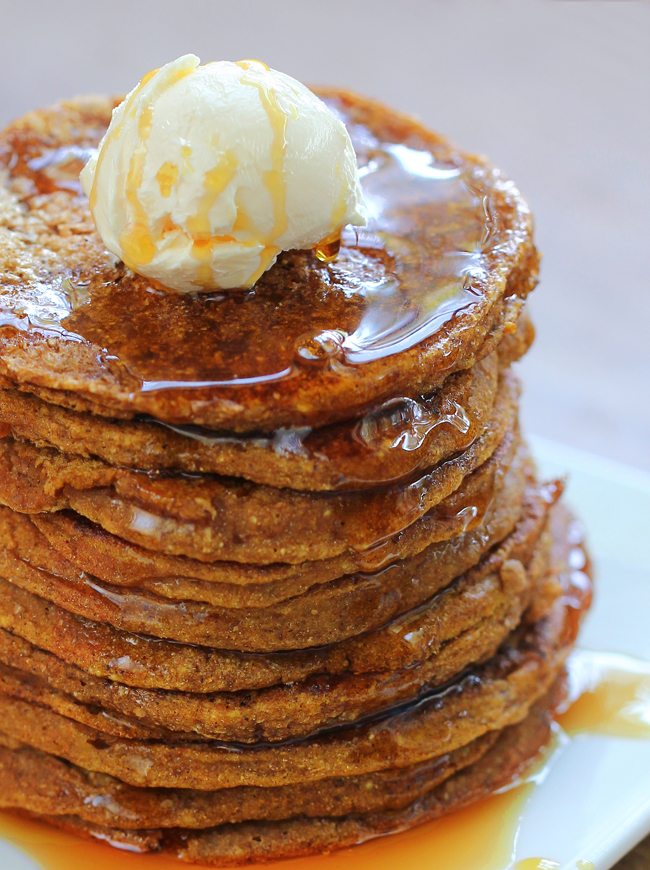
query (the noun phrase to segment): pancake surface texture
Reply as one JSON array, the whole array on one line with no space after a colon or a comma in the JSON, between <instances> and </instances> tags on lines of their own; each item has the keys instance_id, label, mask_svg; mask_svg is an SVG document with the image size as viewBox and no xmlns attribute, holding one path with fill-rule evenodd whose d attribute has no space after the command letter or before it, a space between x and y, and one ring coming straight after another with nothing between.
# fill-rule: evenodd
<instances>
[{"instance_id":1,"label":"pancake surface texture","mask_svg":"<svg viewBox=\"0 0 650 870\"><path fill-rule=\"evenodd\" d=\"M344 91L320 93L350 132L371 217L363 229L343 228L339 255L324 263L311 251L286 251L251 290L179 296L132 272L103 248L78 181L79 171L107 128L114 101L86 97L28 114L0 134L0 805L134 851L169 853L182 861L224 866L331 851L428 821L504 787L529 766L549 739L555 711L564 699L564 666L591 598L589 566L577 524L561 504L562 484L540 482L518 423L519 383L512 367L533 341L524 301L537 282L539 264L528 208L512 182L488 164L386 107Z\"/></svg>"}]
</instances>

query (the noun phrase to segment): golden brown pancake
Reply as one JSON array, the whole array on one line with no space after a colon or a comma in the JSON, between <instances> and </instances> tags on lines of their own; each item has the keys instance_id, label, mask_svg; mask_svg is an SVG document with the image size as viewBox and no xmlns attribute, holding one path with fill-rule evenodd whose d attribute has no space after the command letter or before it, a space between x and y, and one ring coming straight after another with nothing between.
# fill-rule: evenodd
<instances>
[{"instance_id":1,"label":"golden brown pancake","mask_svg":"<svg viewBox=\"0 0 650 870\"><path fill-rule=\"evenodd\" d=\"M89 772L42 752L25 747L0 733L0 805L9 806L21 805L25 809L46 814L75 815L89 823L131 829L155 827L185 827L197 829L255 819L285 819L298 806L302 815L309 817L364 812L407 805L463 767L476 761L493 745L498 735L490 733L453 753L411 767L382 771L364 776L326 779L321 781L318 789L300 785L272 788L243 787L214 791L146 789L129 786L110 776Z\"/></svg>"},{"instance_id":2,"label":"golden brown pancake","mask_svg":"<svg viewBox=\"0 0 650 870\"><path fill-rule=\"evenodd\" d=\"M450 612L454 622L437 624L437 608L431 610L429 626L427 609L401 618L398 623L389 623L377 631L330 646L290 652L269 653L264 656L167 642L117 630L108 625L82 619L6 581L0 581L0 625L6 630L90 674L137 688L154 688L196 693L247 690L302 681L316 675L355 674L371 674L382 668L396 671L415 668L439 653L443 643L453 637L455 628L471 626L477 614L472 607ZM480 584L501 570L501 565L524 558L541 532L553 494L531 490L527 496L522 519L516 530L465 578L457 580L453 588ZM516 582L517 574L509 578ZM469 634L470 645L475 642Z\"/></svg>"},{"instance_id":3,"label":"golden brown pancake","mask_svg":"<svg viewBox=\"0 0 650 870\"><path fill-rule=\"evenodd\" d=\"M32 513L72 509L120 537L150 548L200 559L271 563L279 561L295 562L335 556L350 548L362 551L406 528L458 490L465 478L487 462L514 423L517 389L516 380L506 378L487 428L467 450L411 481L361 492L322 495L297 492L207 476L160 476L110 466L102 462L68 455L7 438L0 440L0 502L17 511ZM462 516L455 526L462 528Z\"/></svg>"},{"instance_id":4,"label":"golden brown pancake","mask_svg":"<svg viewBox=\"0 0 650 870\"><path fill-rule=\"evenodd\" d=\"M506 730L501 735L490 733L455 752L412 767L383 771L365 776L322 780L317 791L297 785L267 789L239 788L212 791L136 789L105 775L88 772L16 743L0 734L0 744L15 751L0 750L1 803L11 807L21 802L30 811L65 816L74 815L88 823L104 826L120 825L123 829L135 830L139 827L187 828L198 829L256 819L272 820L286 818L297 805L303 817L317 819L322 816L341 817L353 813L400 809L421 798L468 766L477 764L497 743L499 750L491 765L507 782L530 761L549 734L552 712L565 696L561 677L548 694L533 708L523 722ZM507 763L506 758L516 747L519 764ZM544 739L524 740L522 732L544 735ZM490 778L485 775L483 785L487 786Z\"/></svg>"},{"instance_id":5,"label":"golden brown pancake","mask_svg":"<svg viewBox=\"0 0 650 870\"><path fill-rule=\"evenodd\" d=\"M33 812L57 814L49 821L84 833L136 845L173 849L186 859L222 863L241 863L247 853L243 848L250 836L266 857L294 855L310 845L305 834L332 832L337 824L360 832L357 842L390 830L386 823L406 820L409 827L453 809L512 781L526 769L550 735L553 712L565 696L562 677L530 712L524 721L497 734L490 733L462 749L421 765L358 777L321 780L318 790L297 787L268 789L243 788L208 792L141 789L129 787L112 778L87 772L16 744L0 735L0 742L15 749L11 754L0 750L0 781L3 786L0 799L7 807L22 802ZM300 818L283 819L297 804L300 808ZM247 818L266 820L263 825L237 824ZM146 830L137 831L137 819L146 820ZM391 815L390 811L407 808L407 813ZM267 821L283 820L282 828ZM157 826L168 831L152 831ZM210 825L224 825L215 830Z\"/></svg>"},{"instance_id":6,"label":"golden brown pancake","mask_svg":"<svg viewBox=\"0 0 650 870\"><path fill-rule=\"evenodd\" d=\"M11 543L0 555L0 575L22 587L91 619L110 623L120 628L184 642L254 651L308 647L335 642L378 627L389 619L422 603L459 572L457 563L451 561L439 572L437 560L428 561L429 549L412 559L394 562L388 567L371 574L341 578L329 584L322 584L276 605L260 609L219 608L205 603L185 601L181 605L134 589L125 594L118 588L101 583L91 576L77 575L64 566L51 574L49 560L34 564L37 555L32 549L15 555ZM444 512L441 520L437 509L427 515L433 542L453 538L467 505L467 494L463 492L460 501L442 505ZM454 519L449 532L448 512ZM523 494L523 483L516 497ZM479 498L486 501L479 488Z\"/></svg>"},{"instance_id":7,"label":"golden brown pancake","mask_svg":"<svg viewBox=\"0 0 650 870\"><path fill-rule=\"evenodd\" d=\"M495 745L476 762L460 769L405 808L344 816L308 817L300 816L281 821L228 824L205 830L184 829L146 830L122 829L83 822L78 816L55 815L45 817L53 824L82 835L96 838L130 850L143 852L152 851L170 853L187 862L223 866L238 865L252 861L266 861L312 854L358 844L373 838L406 829L436 818L484 797L516 780L533 762L550 737L553 711L557 706L561 685L547 695L548 700L535 706L524 721L501 732Z\"/></svg>"},{"instance_id":8,"label":"golden brown pancake","mask_svg":"<svg viewBox=\"0 0 650 870\"><path fill-rule=\"evenodd\" d=\"M490 341L514 329L522 301L536 283L538 260L533 244L529 211L513 184L481 159L463 153L408 118L360 97L332 91L326 99L349 127L369 197L377 204L377 214L363 231L344 234L338 260L321 264L311 252L286 252L248 294L167 295L108 256L92 226L85 197L76 195L76 174L107 125L114 102L97 98L69 102L24 116L0 134L0 244L3 266L0 287L0 373L7 383L69 407L129 418L141 413L169 423L186 423L235 432L274 431L283 426L317 426L354 417L395 397L428 395L452 373L472 366Z\"/></svg>"},{"instance_id":9,"label":"golden brown pancake","mask_svg":"<svg viewBox=\"0 0 650 870\"><path fill-rule=\"evenodd\" d=\"M219 561L209 563L183 557L173 557L132 544L69 512L32 515L31 520L53 547L80 570L92 573L118 585L131 586L168 585L171 598L175 584L191 586L195 581L211 587L214 596L236 596L233 605L259 604L285 599L313 587L352 573L372 573L431 548L441 528L440 512L426 515L401 532L364 551L350 550L334 558L295 564L281 563L262 565ZM466 558L478 559L477 553L494 543L501 531L504 511L510 518L510 529L518 517L510 509L517 504L522 474L529 467L525 452L516 451L516 433L510 433L495 453L491 467L481 469L480 473L467 482L466 495L477 493L475 488L488 472L495 472L492 496L485 504L473 498L459 509L460 517L450 517L446 529L450 537L466 546L456 546L447 555L450 560L455 552L464 565ZM10 547L16 524L20 525L19 515L0 509L5 525L5 545ZM470 533L482 529L479 537Z\"/></svg>"},{"instance_id":10,"label":"golden brown pancake","mask_svg":"<svg viewBox=\"0 0 650 870\"><path fill-rule=\"evenodd\" d=\"M50 404L19 390L0 390L0 423L8 426L13 437L67 453L102 459L112 465L150 470L167 469L198 473L215 473L266 484L306 490L352 488L396 480L440 462L449 455L467 448L482 429L493 405L497 385L498 359L493 353L470 370L451 376L438 393L421 401L392 402L380 410L359 419L319 430L281 429L274 437L254 436L237 438L205 429L165 425L154 421L123 421L104 419Z\"/></svg>"},{"instance_id":11,"label":"golden brown pancake","mask_svg":"<svg viewBox=\"0 0 650 870\"><path fill-rule=\"evenodd\" d=\"M391 401L363 417L319 429L293 428L280 430L270 437L257 434L243 438L198 427L166 425L154 420L112 420L77 412L14 389L0 389L0 422L13 437L67 453L102 459L112 465L150 470L170 469L196 473L213 473L301 490L358 489L396 481L437 464L469 446L485 427L495 401L499 367L505 368L527 351L534 333L528 317L522 317L516 333L504 337L496 350L469 369L450 376L433 396Z\"/></svg>"},{"instance_id":12,"label":"golden brown pancake","mask_svg":"<svg viewBox=\"0 0 650 870\"><path fill-rule=\"evenodd\" d=\"M401 670L386 670L383 660L377 659L374 672L354 675L348 672L318 674L304 681L274 686L255 692L195 694L137 689L89 675L9 633L0 630L0 660L6 673L0 674L0 686L5 693L51 706L74 719L92 724L96 707L111 711L121 723L126 719L138 724L219 739L240 741L279 740L308 735L313 731L356 720L419 696L423 686L441 685L471 665L491 657L518 624L528 603L544 580L548 564L549 538L545 536L504 548L510 557L506 560L493 560L496 570L475 569L440 596L388 626L384 632L402 644L420 647L420 660ZM72 713L59 694L75 697ZM89 706L94 711L89 719L85 711Z\"/></svg>"},{"instance_id":13,"label":"golden brown pancake","mask_svg":"<svg viewBox=\"0 0 650 870\"><path fill-rule=\"evenodd\" d=\"M575 638L582 613L589 604L590 590L583 577L568 569L569 522L563 512L557 512L553 527L555 545L554 570L562 589L548 615L528 628L516 631L495 657L471 669L447 686L373 721L314 735L301 741L238 747L238 752L228 751L228 745L202 742L171 742L166 739L130 739L103 732L101 720L91 728L47 707L8 696L0 697L4 733L12 739L94 771L107 773L135 786L210 789L250 785L267 787L311 781L333 776L359 775L396 766L407 766L450 752L489 731L503 728L525 718L526 712L552 685Z\"/></svg>"}]
</instances>

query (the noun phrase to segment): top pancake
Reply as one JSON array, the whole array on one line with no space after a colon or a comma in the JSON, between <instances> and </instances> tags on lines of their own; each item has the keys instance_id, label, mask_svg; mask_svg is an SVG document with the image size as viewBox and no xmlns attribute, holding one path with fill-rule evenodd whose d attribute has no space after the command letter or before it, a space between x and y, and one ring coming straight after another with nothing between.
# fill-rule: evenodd
<instances>
[{"instance_id":1,"label":"top pancake","mask_svg":"<svg viewBox=\"0 0 650 870\"><path fill-rule=\"evenodd\" d=\"M81 99L27 115L0 134L0 374L7 383L59 404L112 417L132 418L142 413L173 424L191 423L229 432L271 431L284 426L318 426L353 417L395 396L414 396L432 391L451 373L471 366L493 336L513 330L521 301L536 282L538 260L532 242L530 213L514 186L481 159L464 154L411 120L369 100L339 91L323 94L348 125L357 154L372 219L358 234L347 228L338 259L326 265L309 252L286 252L250 292L177 296L132 273L105 251L95 229L77 179L82 164L107 127L113 100Z\"/></svg>"}]
</instances>

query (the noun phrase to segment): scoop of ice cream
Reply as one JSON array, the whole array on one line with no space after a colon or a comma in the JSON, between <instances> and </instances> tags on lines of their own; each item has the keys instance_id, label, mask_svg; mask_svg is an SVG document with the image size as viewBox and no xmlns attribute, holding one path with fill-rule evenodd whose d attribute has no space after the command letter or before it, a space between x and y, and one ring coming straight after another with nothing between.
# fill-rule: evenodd
<instances>
[{"instance_id":1,"label":"scoop of ice cream","mask_svg":"<svg viewBox=\"0 0 650 870\"><path fill-rule=\"evenodd\" d=\"M146 75L117 108L99 148L83 169L81 179L98 232L107 248L136 272L156 280L170 289L181 293L252 286L284 250L312 248L336 238L344 224L364 225L365 211L353 146L344 126L320 99L301 83L257 61L215 62L201 66L198 58L188 54Z\"/></svg>"}]
</instances>

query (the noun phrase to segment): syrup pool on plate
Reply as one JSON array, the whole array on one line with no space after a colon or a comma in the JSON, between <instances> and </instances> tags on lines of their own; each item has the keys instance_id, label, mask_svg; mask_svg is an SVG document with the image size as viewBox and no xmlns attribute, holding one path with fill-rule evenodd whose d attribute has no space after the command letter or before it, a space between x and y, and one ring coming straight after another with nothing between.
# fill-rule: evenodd
<instances>
[{"instance_id":1,"label":"syrup pool on plate","mask_svg":"<svg viewBox=\"0 0 650 870\"><path fill-rule=\"evenodd\" d=\"M604 735L617 740L650 740L650 663L622 655L578 650L572 656L569 667L569 708L560 716L553 743L529 776L497 794L433 822L330 855L298 859L253 867L280 870L391 870L400 865L413 870L557 870L564 867L553 854L517 857L517 840L528 803L532 796L548 787L548 773L572 748L572 743L583 735ZM189 866L169 857L118 852L103 843L87 841L37 822L4 811L0 816L0 837L11 842L45 870L67 870L90 867L98 870L177 870ZM586 854L575 862L574 870L598 870Z\"/></svg>"}]
</instances>

